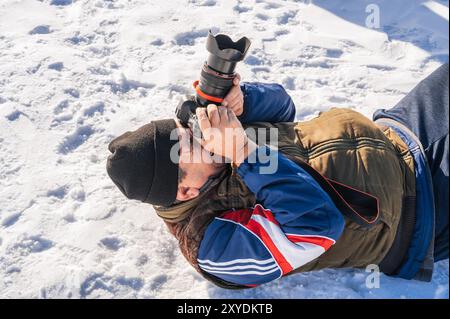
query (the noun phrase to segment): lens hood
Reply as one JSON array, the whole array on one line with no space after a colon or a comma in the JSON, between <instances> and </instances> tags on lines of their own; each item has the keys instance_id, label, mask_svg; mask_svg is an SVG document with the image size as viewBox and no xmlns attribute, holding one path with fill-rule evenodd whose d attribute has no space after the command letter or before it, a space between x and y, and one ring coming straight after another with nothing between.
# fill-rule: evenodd
<instances>
[{"instance_id":1,"label":"lens hood","mask_svg":"<svg viewBox=\"0 0 450 319\"><path fill-rule=\"evenodd\" d=\"M228 36L224 34L219 34L214 36L210 29L206 44L206 48L210 53L207 63L211 68L221 73L226 73L230 74L233 73L236 63L243 60L252 42L247 37L243 37L235 42Z\"/></svg>"}]
</instances>

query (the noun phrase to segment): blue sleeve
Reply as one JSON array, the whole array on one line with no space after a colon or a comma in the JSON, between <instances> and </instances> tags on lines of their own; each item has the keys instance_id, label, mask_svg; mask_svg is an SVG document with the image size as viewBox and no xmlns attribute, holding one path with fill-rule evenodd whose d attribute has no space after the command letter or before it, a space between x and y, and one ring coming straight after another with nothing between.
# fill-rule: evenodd
<instances>
[{"instance_id":1,"label":"blue sleeve","mask_svg":"<svg viewBox=\"0 0 450 319\"><path fill-rule=\"evenodd\" d=\"M247 186L255 195L258 202L276 214L276 219L283 228L302 227L304 234L311 234L325 236L335 239L339 236L343 229L343 217L330 197L313 178L302 168L287 158L282 154L266 146L258 147L256 156L249 156L246 160L238 169L238 173L242 178ZM270 165L277 165L276 173L264 173L264 168ZM264 158L264 164L260 159Z\"/></svg>"},{"instance_id":2,"label":"blue sleeve","mask_svg":"<svg viewBox=\"0 0 450 319\"><path fill-rule=\"evenodd\" d=\"M226 281L252 287L278 278L318 257L332 246L342 233L344 226L344 219L329 196L307 172L278 152L271 150L270 158L277 161L277 169L275 174L263 174L261 168L265 167L257 153L267 154L268 147L262 146L256 152L256 161L251 163L251 155L238 169L238 173L249 188L255 195L258 203L255 207L229 211L218 217L208 226L200 246L198 256L199 266L205 271Z\"/></svg>"},{"instance_id":3,"label":"blue sleeve","mask_svg":"<svg viewBox=\"0 0 450 319\"><path fill-rule=\"evenodd\" d=\"M244 96L244 108L243 113L238 117L242 123L263 122L269 122L273 123L278 122L292 122L295 117L295 106L291 98L280 84L259 83L251 83L247 82L240 85Z\"/></svg>"}]
</instances>

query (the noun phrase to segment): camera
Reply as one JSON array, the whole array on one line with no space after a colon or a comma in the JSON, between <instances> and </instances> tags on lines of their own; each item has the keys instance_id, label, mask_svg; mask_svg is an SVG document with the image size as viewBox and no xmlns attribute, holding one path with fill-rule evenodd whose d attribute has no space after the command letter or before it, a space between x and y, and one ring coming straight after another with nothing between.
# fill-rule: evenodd
<instances>
[{"instance_id":1,"label":"camera","mask_svg":"<svg viewBox=\"0 0 450 319\"><path fill-rule=\"evenodd\" d=\"M217 34L215 37L210 30L207 37L206 48L209 53L207 60L204 62L200 76L200 80L194 82L195 96L191 96L186 100L180 102L175 111L176 116L184 127L189 128L193 131L194 135L200 132L197 119L195 113L196 107L206 107L210 104L220 105L232 86L236 75L235 70L237 63L243 60L250 46L251 42L247 37L243 37L235 42L228 36L224 34Z\"/></svg>"}]
</instances>

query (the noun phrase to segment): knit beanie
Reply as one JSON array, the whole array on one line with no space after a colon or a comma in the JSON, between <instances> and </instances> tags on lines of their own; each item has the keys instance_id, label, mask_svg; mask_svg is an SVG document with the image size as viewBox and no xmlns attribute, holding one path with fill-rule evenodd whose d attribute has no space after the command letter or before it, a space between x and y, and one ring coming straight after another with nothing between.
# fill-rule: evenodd
<instances>
[{"instance_id":1,"label":"knit beanie","mask_svg":"<svg viewBox=\"0 0 450 319\"><path fill-rule=\"evenodd\" d=\"M108 156L107 165L107 171L109 176L124 195L128 198L137 200L154 205L163 206L169 206L175 201L178 187L178 162L173 162L170 157L171 148L178 142L178 138L170 139L171 132L177 128L175 121L172 119L164 120L154 121L141 127L135 131L125 133L113 140L108 146L109 150L112 154Z\"/></svg>"}]
</instances>

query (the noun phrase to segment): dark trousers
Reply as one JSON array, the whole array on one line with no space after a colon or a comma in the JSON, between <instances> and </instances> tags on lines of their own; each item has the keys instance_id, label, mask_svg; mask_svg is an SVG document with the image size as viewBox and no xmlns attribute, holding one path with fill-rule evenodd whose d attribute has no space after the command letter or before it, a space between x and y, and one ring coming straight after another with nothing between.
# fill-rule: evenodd
<instances>
[{"instance_id":1,"label":"dark trousers","mask_svg":"<svg viewBox=\"0 0 450 319\"><path fill-rule=\"evenodd\" d=\"M427 158L432 177L435 207L435 240L434 255L435 261L449 258L449 135L449 64L444 64L421 82L393 108L378 110L374 115L374 120L388 118L400 122L414 132L421 142Z\"/></svg>"}]
</instances>

